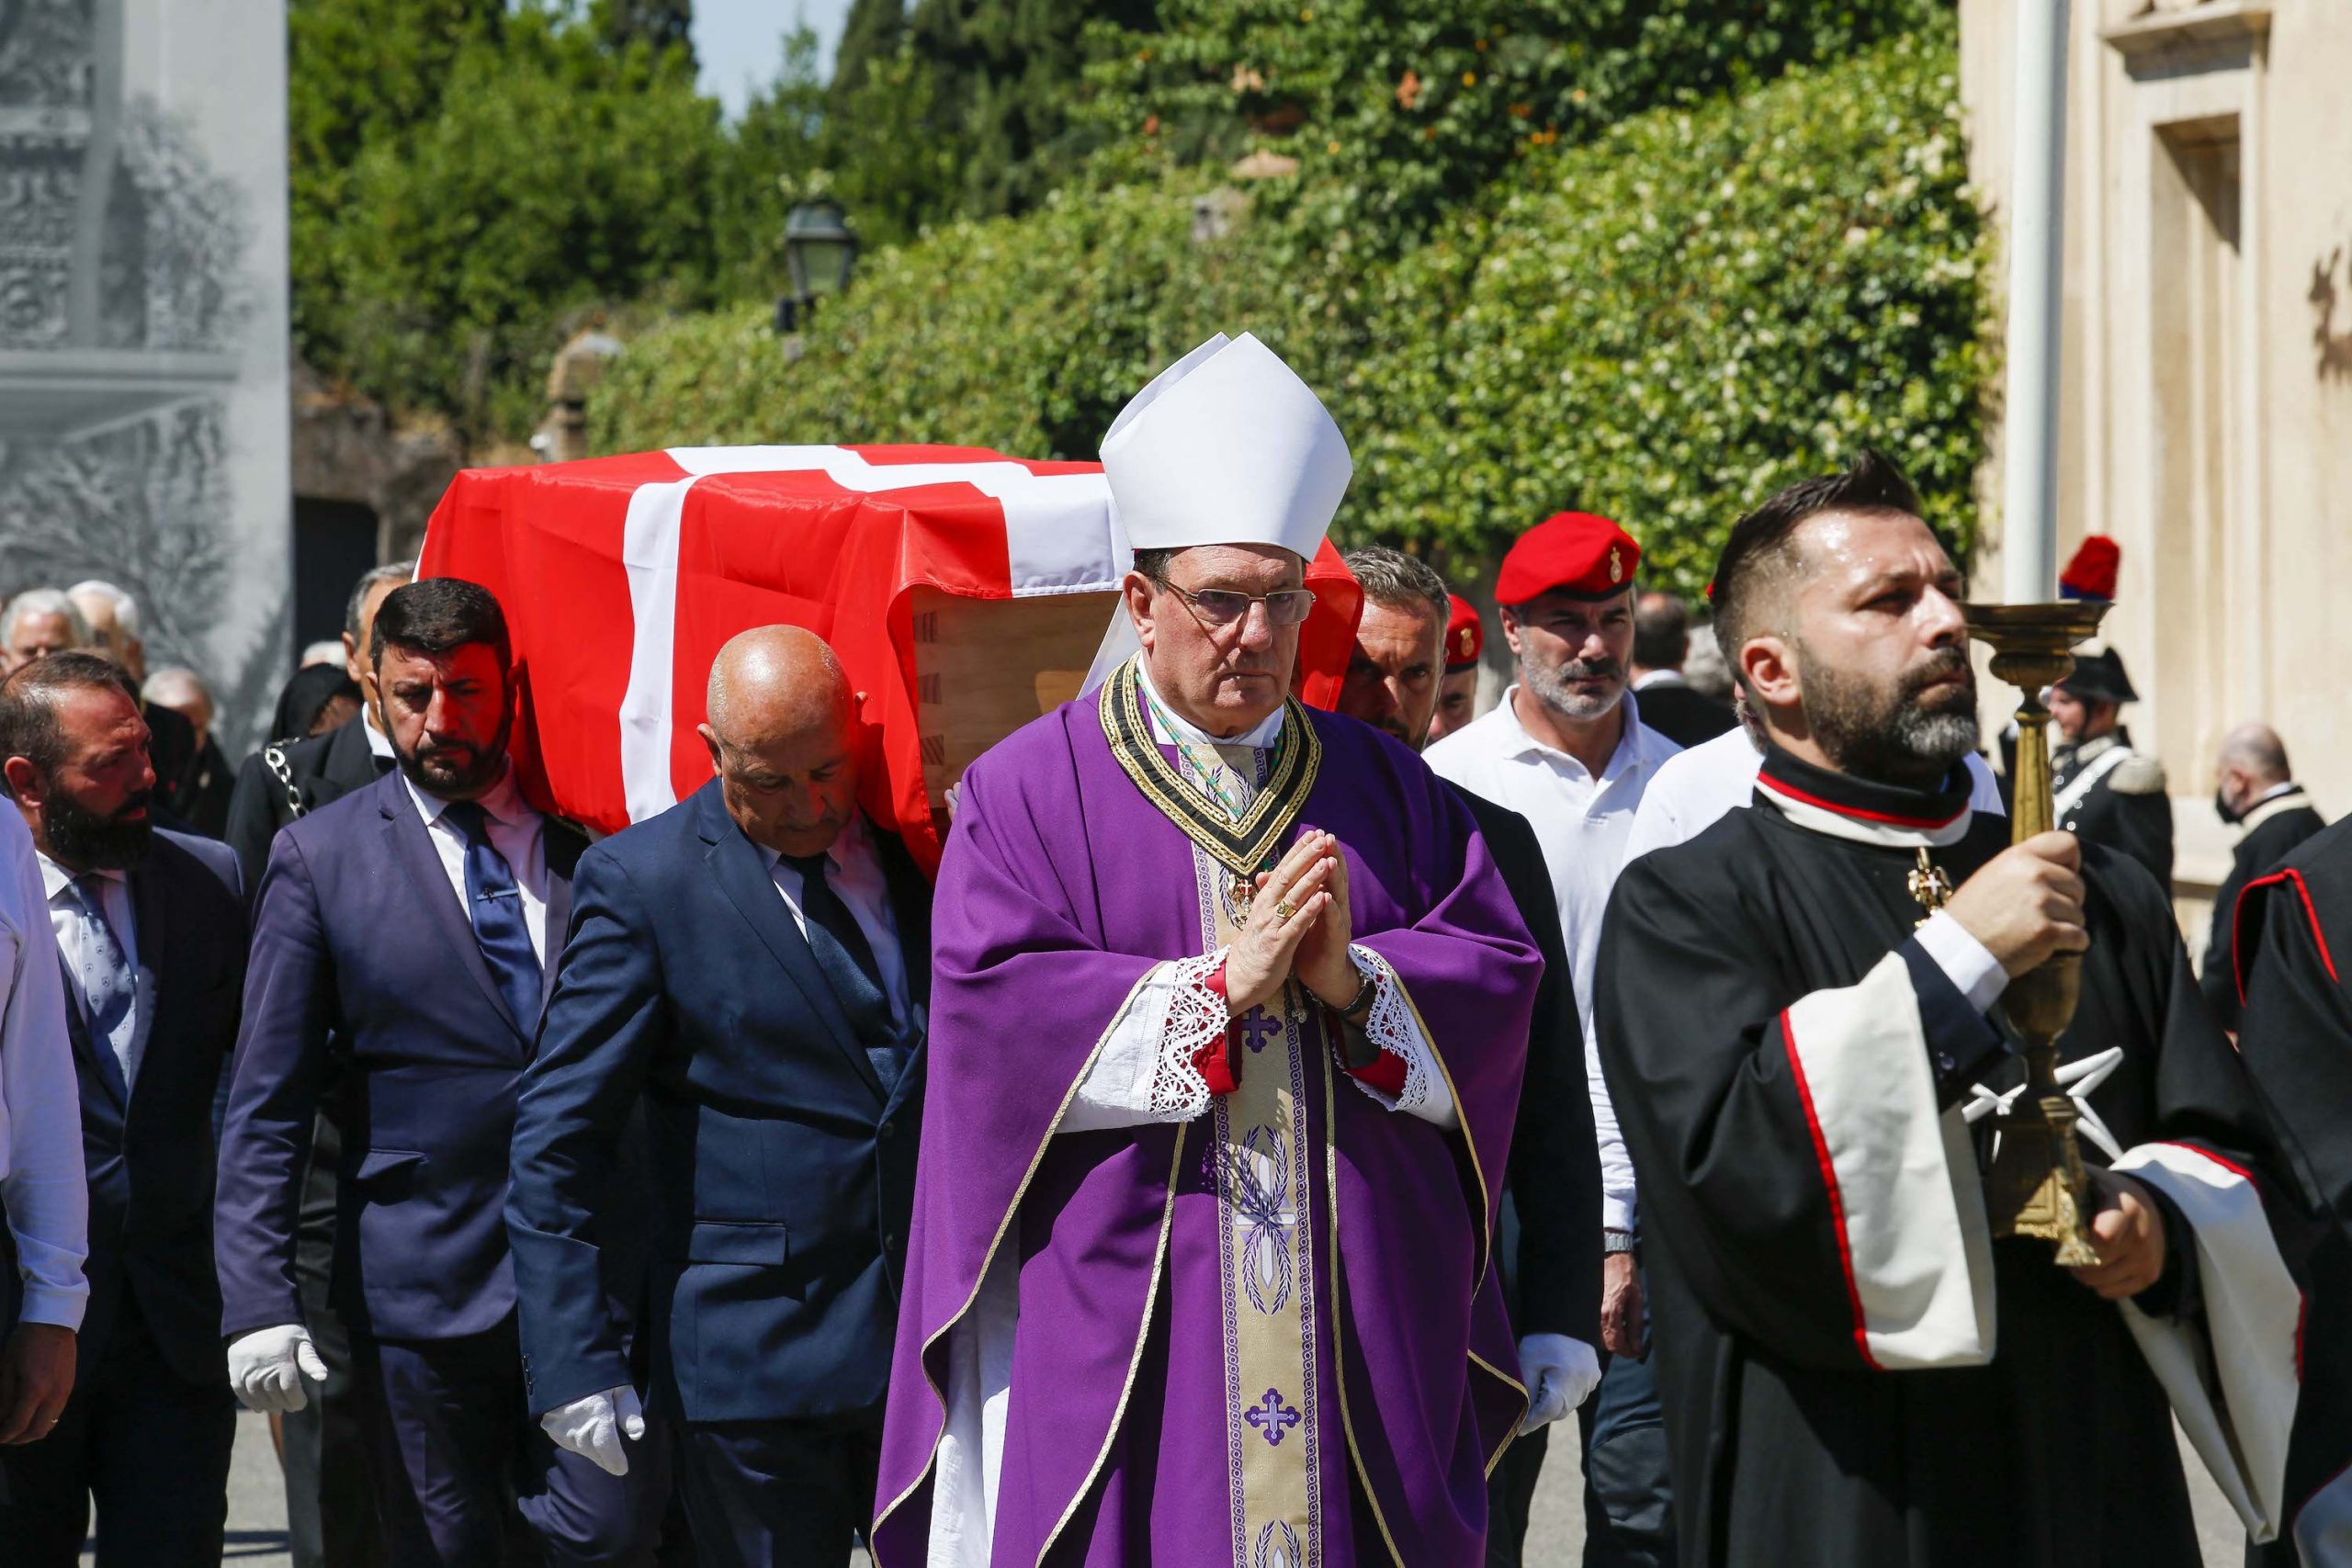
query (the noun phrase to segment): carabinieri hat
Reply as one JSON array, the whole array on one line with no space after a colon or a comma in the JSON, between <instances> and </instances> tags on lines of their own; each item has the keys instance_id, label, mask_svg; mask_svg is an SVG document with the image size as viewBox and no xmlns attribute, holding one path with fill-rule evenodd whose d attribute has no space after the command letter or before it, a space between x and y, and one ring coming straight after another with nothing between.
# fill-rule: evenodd
<instances>
[{"instance_id":1,"label":"carabinieri hat","mask_svg":"<svg viewBox=\"0 0 2352 1568\"><path fill-rule=\"evenodd\" d=\"M1559 591L1582 600L1603 600L1629 588L1642 555L1639 544L1613 521L1593 514L1563 511L1533 527L1517 540L1504 558L1496 582L1498 603L1512 606L1523 604L1548 592Z\"/></svg>"},{"instance_id":2,"label":"carabinieri hat","mask_svg":"<svg viewBox=\"0 0 2352 1568\"><path fill-rule=\"evenodd\" d=\"M2119 654L2109 648L2092 652L2075 654L2074 669L2053 686L2080 700L2110 702L2120 705L2138 702L2139 698L2129 679Z\"/></svg>"},{"instance_id":3,"label":"carabinieri hat","mask_svg":"<svg viewBox=\"0 0 2352 1568\"><path fill-rule=\"evenodd\" d=\"M1451 594L1451 613L1444 638L1445 670L1449 673L1475 667L1480 659L1484 641L1482 619L1476 607L1458 594Z\"/></svg>"}]
</instances>

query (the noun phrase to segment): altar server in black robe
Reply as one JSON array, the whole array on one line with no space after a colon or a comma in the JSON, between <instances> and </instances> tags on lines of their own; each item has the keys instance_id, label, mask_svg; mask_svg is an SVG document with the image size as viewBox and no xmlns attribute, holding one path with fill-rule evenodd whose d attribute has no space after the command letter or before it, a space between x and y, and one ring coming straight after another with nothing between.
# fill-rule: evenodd
<instances>
[{"instance_id":1,"label":"altar server in black robe","mask_svg":"<svg viewBox=\"0 0 2352 1568\"><path fill-rule=\"evenodd\" d=\"M2276 1533L2294 1382L2298 1297L2263 1200L2295 1205L2253 1086L2202 1003L2162 891L2134 862L2057 832L2009 849L2007 822L1973 816L1962 761L1978 738L1959 578L1893 465L1868 454L1851 471L1792 487L1736 526L1713 581L1723 644L1771 744L1751 808L1628 865L1612 900L1600 953L1598 1039L1639 1178L1682 1558L1686 1565L2197 1564L2199 1549L2171 1418L2178 1418L2253 1531ZM2079 1011L2060 1043L2095 1185L2097 1266L2061 1269L2045 1241L1992 1238L1982 1186L1991 1124L1965 1113L2023 1081L1996 1004L2008 977L2084 948Z\"/></svg>"},{"instance_id":2,"label":"altar server in black robe","mask_svg":"<svg viewBox=\"0 0 2352 1568\"><path fill-rule=\"evenodd\" d=\"M2352 818L2312 836L2267 874L2253 879L2235 904L2234 948L2229 966L2245 989L2240 1044L2245 1063L2306 1156L2334 1219L2309 1258L2302 1390L2286 1478L2287 1526L2281 1541L2252 1560L2278 1567L2352 1563L2352 999L2346 987L2352 958Z\"/></svg>"}]
</instances>

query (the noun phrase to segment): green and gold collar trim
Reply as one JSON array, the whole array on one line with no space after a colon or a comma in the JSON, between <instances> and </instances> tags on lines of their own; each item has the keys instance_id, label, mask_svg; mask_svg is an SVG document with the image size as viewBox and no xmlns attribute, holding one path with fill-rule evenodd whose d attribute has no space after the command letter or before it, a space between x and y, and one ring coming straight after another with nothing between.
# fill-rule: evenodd
<instances>
[{"instance_id":1,"label":"green and gold collar trim","mask_svg":"<svg viewBox=\"0 0 2352 1568\"><path fill-rule=\"evenodd\" d=\"M1100 720L1114 758L1146 796L1196 844L1241 879L1271 865L1273 849L1295 821L1319 771L1321 743L1302 705L1294 698L1285 698L1285 722L1269 776L1250 808L1237 822L1187 784L1153 741L1145 713L1136 659L1130 658L1103 684L1099 704Z\"/></svg>"}]
</instances>

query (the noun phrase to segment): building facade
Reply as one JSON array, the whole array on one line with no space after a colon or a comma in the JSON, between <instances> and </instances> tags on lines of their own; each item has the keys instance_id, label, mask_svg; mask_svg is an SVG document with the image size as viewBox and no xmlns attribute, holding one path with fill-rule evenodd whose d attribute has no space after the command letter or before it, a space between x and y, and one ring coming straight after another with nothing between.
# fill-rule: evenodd
<instances>
[{"instance_id":1,"label":"building facade","mask_svg":"<svg viewBox=\"0 0 2352 1568\"><path fill-rule=\"evenodd\" d=\"M2188 919L2226 873L2232 839L2211 807L2215 750L2233 724L2259 717L2279 729L2299 773L2332 818L2352 808L2352 716L2341 673L2352 660L2352 619L2335 603L2335 585L2352 580L2352 4L2339 0L2073 0L2068 74L2058 559L2087 532L2109 533L2123 547L2118 597L2106 626L2145 700L2128 716L2137 744L2164 760L2175 798L2180 898ZM2047 0L1962 0L1962 89L1971 137L1972 177L1998 232L2010 181L2015 33L2019 7ZM1996 412L1976 592L2001 594L2000 433Z\"/></svg>"}]
</instances>

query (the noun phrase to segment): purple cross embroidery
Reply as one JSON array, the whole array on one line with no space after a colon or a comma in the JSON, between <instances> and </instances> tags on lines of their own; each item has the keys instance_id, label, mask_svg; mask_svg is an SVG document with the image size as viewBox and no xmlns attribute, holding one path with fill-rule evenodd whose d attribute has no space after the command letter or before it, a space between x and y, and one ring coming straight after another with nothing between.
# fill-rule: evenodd
<instances>
[{"instance_id":1,"label":"purple cross embroidery","mask_svg":"<svg viewBox=\"0 0 2352 1568\"><path fill-rule=\"evenodd\" d=\"M1244 1043L1253 1055L1261 1052L1271 1040L1281 1032L1282 1026L1279 1021L1261 1009L1253 1009L1245 1018L1241 1027Z\"/></svg>"},{"instance_id":2,"label":"purple cross embroidery","mask_svg":"<svg viewBox=\"0 0 2352 1568\"><path fill-rule=\"evenodd\" d=\"M1269 1388L1260 1404L1246 1411L1244 1418L1247 1423L1258 1428L1271 1446L1279 1446L1286 1429L1298 1426L1303 1418L1297 1410L1286 1406L1276 1389Z\"/></svg>"}]
</instances>

